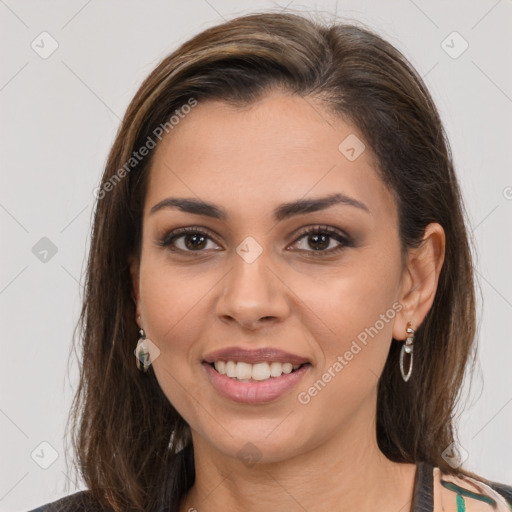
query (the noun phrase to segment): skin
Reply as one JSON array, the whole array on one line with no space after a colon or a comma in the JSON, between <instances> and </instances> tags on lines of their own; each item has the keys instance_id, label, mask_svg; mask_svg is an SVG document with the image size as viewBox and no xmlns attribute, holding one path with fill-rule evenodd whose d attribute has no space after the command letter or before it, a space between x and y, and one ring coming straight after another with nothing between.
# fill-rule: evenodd
<instances>
[{"instance_id":1,"label":"skin","mask_svg":"<svg viewBox=\"0 0 512 512\"><path fill-rule=\"evenodd\" d=\"M196 480L179 509L265 511L279 509L294 511L408 510L413 494L416 465L390 462L378 448L375 429L377 386L392 340L405 340L407 322L417 329L432 305L444 256L445 238L440 224L428 225L422 246L402 256L399 242L397 208L392 195L375 171L375 159L369 146L355 161L349 161L337 148L350 133L364 140L356 128L329 114L319 102L274 90L248 108L236 108L215 100L199 103L162 142L153 157L144 209L141 260L130 259L138 323L161 352L152 365L163 392L190 426L195 454ZM312 366L296 387L273 402L255 405L239 404L219 395L211 385L201 363L207 352L236 345L248 348L275 347L310 359ZM299 402L296 395L312 386L365 329L371 326L395 304L402 308L307 405ZM322 197L339 191L365 204L369 212L346 204L276 222L271 213L280 204L306 198ZM169 208L150 214L151 207L170 196L206 200L226 209L226 221ZM347 233L354 242L335 254L320 256L314 241L301 233L301 228L327 225ZM174 241L181 254L157 244L172 229L194 226L206 231L210 238L200 250L187 249L185 236ZM254 262L248 264L235 250L247 236L253 237L264 250ZM256 464L247 465L237 453L250 441L262 456ZM332 237L325 251L341 244Z\"/></svg>"}]
</instances>

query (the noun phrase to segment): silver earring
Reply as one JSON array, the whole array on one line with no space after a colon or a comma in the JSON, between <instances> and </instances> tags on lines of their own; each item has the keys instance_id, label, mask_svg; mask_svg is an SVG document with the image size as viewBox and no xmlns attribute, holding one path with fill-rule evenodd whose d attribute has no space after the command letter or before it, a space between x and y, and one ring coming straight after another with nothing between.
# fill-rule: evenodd
<instances>
[{"instance_id":1,"label":"silver earring","mask_svg":"<svg viewBox=\"0 0 512 512\"><path fill-rule=\"evenodd\" d=\"M146 372L151 364L151 360L150 356L149 347L146 341L147 340L143 329L141 328L139 331L140 335L135 352L137 368L142 371Z\"/></svg>"},{"instance_id":2,"label":"silver earring","mask_svg":"<svg viewBox=\"0 0 512 512\"><path fill-rule=\"evenodd\" d=\"M402 347L400 354L400 369L404 382L408 381L412 373L413 361L413 354L415 331L411 326L411 322L408 322L406 330L407 334L407 338L406 341ZM406 353L410 355L409 365L407 373L405 373L404 368L404 358Z\"/></svg>"}]
</instances>

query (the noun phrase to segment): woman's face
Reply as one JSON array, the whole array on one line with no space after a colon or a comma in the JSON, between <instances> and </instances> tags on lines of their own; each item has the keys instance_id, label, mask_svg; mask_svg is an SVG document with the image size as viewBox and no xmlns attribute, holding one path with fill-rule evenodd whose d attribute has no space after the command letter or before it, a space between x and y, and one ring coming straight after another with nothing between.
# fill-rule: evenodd
<instances>
[{"instance_id":1,"label":"woman's face","mask_svg":"<svg viewBox=\"0 0 512 512\"><path fill-rule=\"evenodd\" d=\"M261 458L261 462L285 460L348 435L352 440L373 433L377 385L393 338L405 339L405 321L399 313L403 268L399 245L397 210L393 197L374 170L371 149L362 147L362 135L352 126L330 115L315 101L275 92L248 108L241 109L210 100L199 104L176 125L156 150L149 178L143 220L142 260L132 266L139 324L161 352L152 365L164 394L191 427L195 443L202 443L219 456ZM251 377L248 383L221 374L207 363L217 361L218 368L241 378ZM182 206L155 206L170 198L184 202ZM199 233L175 233L184 227ZM289 374L290 364L301 367ZM334 198L333 202L317 203L326 198Z\"/></svg>"}]
</instances>

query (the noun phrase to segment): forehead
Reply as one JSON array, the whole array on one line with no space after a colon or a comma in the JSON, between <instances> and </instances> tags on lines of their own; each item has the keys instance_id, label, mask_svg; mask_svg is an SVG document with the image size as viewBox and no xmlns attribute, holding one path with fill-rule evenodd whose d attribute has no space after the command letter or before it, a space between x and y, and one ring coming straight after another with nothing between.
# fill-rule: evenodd
<instances>
[{"instance_id":1,"label":"forehead","mask_svg":"<svg viewBox=\"0 0 512 512\"><path fill-rule=\"evenodd\" d=\"M169 196L196 197L223 205L228 213L238 214L248 211L266 216L277 204L305 197L314 197L339 192L364 202L375 215L394 208L392 196L375 171L375 157L356 127L331 114L315 100L282 93L271 93L248 107L238 108L219 101L202 101L182 118L157 147L150 171L145 206L145 216L153 205Z\"/></svg>"}]
</instances>

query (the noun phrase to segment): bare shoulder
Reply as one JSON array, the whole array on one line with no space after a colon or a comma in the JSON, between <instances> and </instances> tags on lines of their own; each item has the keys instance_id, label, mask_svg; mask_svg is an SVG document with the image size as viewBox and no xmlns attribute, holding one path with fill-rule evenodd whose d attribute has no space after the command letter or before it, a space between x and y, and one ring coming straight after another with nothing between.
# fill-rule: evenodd
<instances>
[{"instance_id":1,"label":"bare shoulder","mask_svg":"<svg viewBox=\"0 0 512 512\"><path fill-rule=\"evenodd\" d=\"M491 482L490 485L486 483L464 475L458 476L450 475L442 473L438 468L434 468L434 511L457 512L463 511L468 512L511 512L512 508L512 487L504 484Z\"/></svg>"},{"instance_id":2,"label":"bare shoulder","mask_svg":"<svg viewBox=\"0 0 512 512\"><path fill-rule=\"evenodd\" d=\"M37 508L28 512L103 512L103 510L97 501L91 495L90 491L84 490L86 491L80 491L50 503L45 504Z\"/></svg>"}]
</instances>

